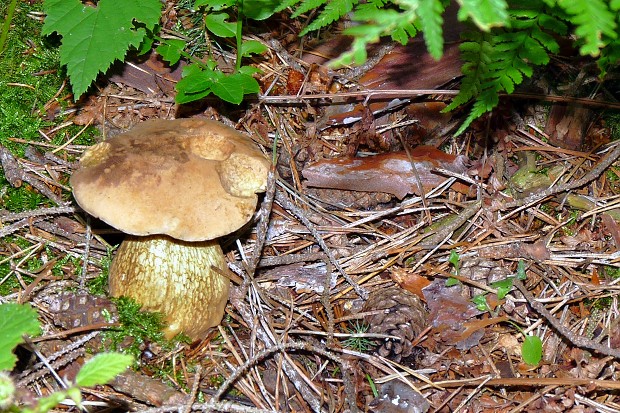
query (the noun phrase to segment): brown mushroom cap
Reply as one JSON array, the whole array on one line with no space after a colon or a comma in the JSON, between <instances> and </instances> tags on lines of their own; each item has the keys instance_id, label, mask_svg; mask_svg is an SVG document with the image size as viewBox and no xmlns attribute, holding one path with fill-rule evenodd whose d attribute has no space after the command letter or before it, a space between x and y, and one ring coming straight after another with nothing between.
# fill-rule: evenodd
<instances>
[{"instance_id":1,"label":"brown mushroom cap","mask_svg":"<svg viewBox=\"0 0 620 413\"><path fill-rule=\"evenodd\" d=\"M83 209L114 227L132 235L165 234L182 241L201 241L213 239L233 232L250 220L256 208L257 193L265 190L269 162L248 138L237 131L214 121L198 119L179 119L175 120L151 120L140 124L129 131L93 146L85 152L80 162L80 167L70 178L76 200Z\"/></svg>"}]
</instances>

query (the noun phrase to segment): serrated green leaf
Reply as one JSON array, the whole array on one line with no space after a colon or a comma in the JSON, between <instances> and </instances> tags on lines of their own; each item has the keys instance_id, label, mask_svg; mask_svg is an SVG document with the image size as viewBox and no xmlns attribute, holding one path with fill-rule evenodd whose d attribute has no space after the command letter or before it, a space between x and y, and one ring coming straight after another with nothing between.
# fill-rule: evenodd
<instances>
[{"instance_id":1,"label":"serrated green leaf","mask_svg":"<svg viewBox=\"0 0 620 413\"><path fill-rule=\"evenodd\" d=\"M542 358L542 340L537 336L529 336L529 335L525 337L521 347L522 357L524 362L530 365L535 366L539 364Z\"/></svg>"},{"instance_id":2,"label":"serrated green leaf","mask_svg":"<svg viewBox=\"0 0 620 413\"><path fill-rule=\"evenodd\" d=\"M5 303L0 305L0 345L0 371L8 370L12 370L16 362L16 358L13 353L14 348L19 344L23 342L23 335L29 335L34 336L40 334L40 324L37 318L38 316L37 312L28 304Z\"/></svg>"},{"instance_id":3,"label":"serrated green leaf","mask_svg":"<svg viewBox=\"0 0 620 413\"><path fill-rule=\"evenodd\" d=\"M254 40L248 40L242 42L241 47L241 56L245 57L249 56L253 54L261 54L267 51L267 47L262 43L258 41Z\"/></svg>"},{"instance_id":4,"label":"serrated green leaf","mask_svg":"<svg viewBox=\"0 0 620 413\"><path fill-rule=\"evenodd\" d=\"M163 43L158 46L156 50L159 55L171 65L175 64L179 61L181 57L181 52L186 48L186 42L182 40L178 39L166 39Z\"/></svg>"},{"instance_id":5,"label":"serrated green leaf","mask_svg":"<svg viewBox=\"0 0 620 413\"><path fill-rule=\"evenodd\" d=\"M108 353L101 353L97 355L84 364L78 373L75 380L77 386L88 387L105 384L112 380L119 374L126 370L133 363L133 358L129 355L113 352Z\"/></svg>"},{"instance_id":6,"label":"serrated green leaf","mask_svg":"<svg viewBox=\"0 0 620 413\"><path fill-rule=\"evenodd\" d=\"M226 38L229 37L236 37L236 25L237 24L225 21L230 17L227 13L210 13L205 18L205 24L208 30L217 36Z\"/></svg>"},{"instance_id":7,"label":"serrated green leaf","mask_svg":"<svg viewBox=\"0 0 620 413\"><path fill-rule=\"evenodd\" d=\"M62 43L60 48L61 64L66 65L75 98L79 98L96 78L100 72L105 72L115 60L123 59L129 48L139 46L147 32L144 28L135 26L134 21L141 22L148 30L152 30L159 21L162 3L158 0L127 0L120 2L112 0L100 0L95 8L84 4L79 0L45 0L44 9L47 14L42 32L46 35L56 32L62 36Z\"/></svg>"},{"instance_id":8,"label":"serrated green leaf","mask_svg":"<svg viewBox=\"0 0 620 413\"><path fill-rule=\"evenodd\" d=\"M420 25L424 34L424 39L428 50L432 57L437 60L443 55L443 33L442 29L443 21L442 14L445 9L441 0L424 0L419 2L419 5L417 11L420 21Z\"/></svg>"}]
</instances>

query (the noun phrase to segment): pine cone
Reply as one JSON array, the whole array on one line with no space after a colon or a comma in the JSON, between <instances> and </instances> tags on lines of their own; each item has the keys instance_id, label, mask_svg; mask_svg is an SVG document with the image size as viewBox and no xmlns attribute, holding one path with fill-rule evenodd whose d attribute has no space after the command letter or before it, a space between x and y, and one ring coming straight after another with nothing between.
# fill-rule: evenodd
<instances>
[{"instance_id":1,"label":"pine cone","mask_svg":"<svg viewBox=\"0 0 620 413\"><path fill-rule=\"evenodd\" d=\"M385 310L364 318L365 323L369 325L368 333L383 334L399 337L401 339L385 339L377 349L378 354L398 362L411 355L414 349L412 342L426 326L428 313L418 296L396 286L388 288L381 288L371 293L363 308L363 312Z\"/></svg>"}]
</instances>

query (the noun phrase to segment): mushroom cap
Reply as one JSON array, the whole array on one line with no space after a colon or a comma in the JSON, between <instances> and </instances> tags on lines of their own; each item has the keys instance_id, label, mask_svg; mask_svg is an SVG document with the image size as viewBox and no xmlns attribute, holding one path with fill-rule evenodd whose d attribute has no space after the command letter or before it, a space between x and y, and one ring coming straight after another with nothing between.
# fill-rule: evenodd
<instances>
[{"instance_id":1,"label":"mushroom cap","mask_svg":"<svg viewBox=\"0 0 620 413\"><path fill-rule=\"evenodd\" d=\"M270 163L253 142L243 134L218 122L199 119L178 119L174 120L152 120L141 123L129 131L97 144L86 151L80 161L80 166L70 179L75 199L84 210L114 227L132 235L164 234L183 241L201 241L213 239L234 232L250 220L256 208L258 193L265 190Z\"/></svg>"}]
</instances>

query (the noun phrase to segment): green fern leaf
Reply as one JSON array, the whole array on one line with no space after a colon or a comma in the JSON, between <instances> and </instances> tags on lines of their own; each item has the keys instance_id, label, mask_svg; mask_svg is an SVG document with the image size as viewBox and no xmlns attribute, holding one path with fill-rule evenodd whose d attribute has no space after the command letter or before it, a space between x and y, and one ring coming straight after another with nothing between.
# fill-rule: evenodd
<instances>
[{"instance_id":1,"label":"green fern leaf","mask_svg":"<svg viewBox=\"0 0 620 413\"><path fill-rule=\"evenodd\" d=\"M325 27L349 13L358 2L358 0L329 0L317 18L312 21L299 35L304 35L311 31Z\"/></svg>"},{"instance_id":2,"label":"green fern leaf","mask_svg":"<svg viewBox=\"0 0 620 413\"><path fill-rule=\"evenodd\" d=\"M458 16L459 20L464 21L470 18L482 31L488 31L493 27L498 27L503 26L508 19L507 4L505 0L459 0L460 8L458 12Z\"/></svg>"},{"instance_id":3,"label":"green fern leaf","mask_svg":"<svg viewBox=\"0 0 620 413\"><path fill-rule=\"evenodd\" d=\"M293 13L291 17L296 18L305 13L311 10L317 9L325 4L331 0L304 0Z\"/></svg>"},{"instance_id":4,"label":"green fern leaf","mask_svg":"<svg viewBox=\"0 0 620 413\"><path fill-rule=\"evenodd\" d=\"M292 7L301 1L302 0L284 0L280 2L280 4L276 7L275 11L278 12L280 12L290 7Z\"/></svg>"},{"instance_id":5,"label":"green fern leaf","mask_svg":"<svg viewBox=\"0 0 620 413\"><path fill-rule=\"evenodd\" d=\"M443 53L443 34L442 27L443 21L442 14L445 9L441 0L423 0L419 2L417 11L420 26L424 34L424 39L428 50L432 57L437 60L440 59Z\"/></svg>"},{"instance_id":6,"label":"green fern leaf","mask_svg":"<svg viewBox=\"0 0 620 413\"><path fill-rule=\"evenodd\" d=\"M572 15L571 20L577 27L574 33L585 42L580 48L581 55L588 55L597 56L601 48L605 46L603 34L613 39L617 38L616 30L615 15L608 8L607 4L601 0L559 0L559 5Z\"/></svg>"},{"instance_id":7,"label":"green fern leaf","mask_svg":"<svg viewBox=\"0 0 620 413\"><path fill-rule=\"evenodd\" d=\"M44 36L56 32L63 37L60 49L61 64L66 65L75 98L76 100L84 93L100 72L105 72L114 61L123 58L130 47L139 47L147 32L144 28L135 26L134 21L142 22L147 30L152 30L159 21L162 3L158 0L127 0L120 2L112 0L100 0L96 7L85 6L80 0L45 0L44 9L47 14L42 32Z\"/></svg>"},{"instance_id":8,"label":"green fern leaf","mask_svg":"<svg viewBox=\"0 0 620 413\"><path fill-rule=\"evenodd\" d=\"M489 34L476 31L464 32L462 36L465 41L460 45L461 57L464 62L461 71L464 76L459 93L453 100L443 111L449 111L467 103L473 98L479 96L482 90L482 82L488 77L489 65L492 60L493 50L493 46L491 43L491 38Z\"/></svg>"},{"instance_id":9,"label":"green fern leaf","mask_svg":"<svg viewBox=\"0 0 620 413\"><path fill-rule=\"evenodd\" d=\"M620 39L615 39L602 50L600 58L597 60L597 64L601 72L600 74L600 78L604 78L606 76L608 69L612 66L617 64L620 60Z\"/></svg>"}]
</instances>

